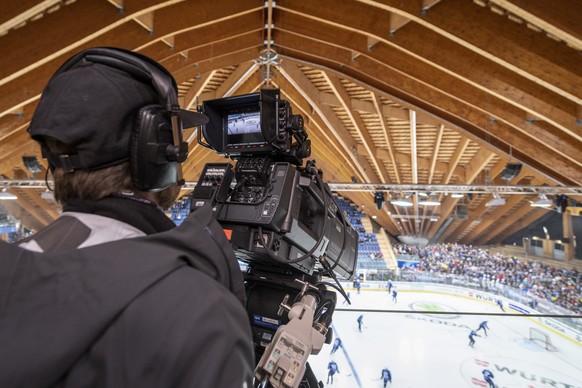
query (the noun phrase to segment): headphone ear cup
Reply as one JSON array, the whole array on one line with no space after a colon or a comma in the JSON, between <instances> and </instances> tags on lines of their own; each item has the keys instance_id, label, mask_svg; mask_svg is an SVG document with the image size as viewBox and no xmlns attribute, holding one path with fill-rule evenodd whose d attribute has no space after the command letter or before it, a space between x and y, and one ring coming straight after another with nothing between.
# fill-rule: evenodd
<instances>
[{"instance_id":1,"label":"headphone ear cup","mask_svg":"<svg viewBox=\"0 0 582 388\"><path fill-rule=\"evenodd\" d=\"M140 109L133 128L130 145L130 166L132 182L140 191L160 191L178 182L179 163L175 161L169 161L166 152L167 146L173 144L172 131L169 115L160 105L148 105Z\"/></svg>"}]
</instances>

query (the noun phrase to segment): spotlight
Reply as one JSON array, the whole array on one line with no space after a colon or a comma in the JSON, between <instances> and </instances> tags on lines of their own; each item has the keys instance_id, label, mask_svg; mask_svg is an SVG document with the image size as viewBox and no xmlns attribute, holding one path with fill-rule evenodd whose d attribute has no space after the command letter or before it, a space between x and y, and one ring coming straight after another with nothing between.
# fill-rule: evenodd
<instances>
[{"instance_id":1,"label":"spotlight","mask_svg":"<svg viewBox=\"0 0 582 388\"><path fill-rule=\"evenodd\" d=\"M377 209L380 210L384 205L385 201L385 197L383 192L375 192L374 197L374 201Z\"/></svg>"},{"instance_id":2,"label":"spotlight","mask_svg":"<svg viewBox=\"0 0 582 388\"><path fill-rule=\"evenodd\" d=\"M508 181L514 178L520 173L522 166L522 164L518 163L507 163L504 169L500 174L500 178Z\"/></svg>"}]
</instances>

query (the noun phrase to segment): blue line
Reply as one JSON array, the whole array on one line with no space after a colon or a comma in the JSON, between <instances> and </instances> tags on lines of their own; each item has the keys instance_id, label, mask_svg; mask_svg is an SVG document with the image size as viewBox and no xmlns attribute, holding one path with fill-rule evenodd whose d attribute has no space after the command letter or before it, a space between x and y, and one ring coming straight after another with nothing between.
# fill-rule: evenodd
<instances>
[{"instance_id":1,"label":"blue line","mask_svg":"<svg viewBox=\"0 0 582 388\"><path fill-rule=\"evenodd\" d=\"M358 374L346 350L343 342L342 340L342 344L341 348L346 358L353 375L357 383L359 388L363 388ZM338 338L340 337L334 325L332 323L332 328Z\"/></svg>"}]
</instances>

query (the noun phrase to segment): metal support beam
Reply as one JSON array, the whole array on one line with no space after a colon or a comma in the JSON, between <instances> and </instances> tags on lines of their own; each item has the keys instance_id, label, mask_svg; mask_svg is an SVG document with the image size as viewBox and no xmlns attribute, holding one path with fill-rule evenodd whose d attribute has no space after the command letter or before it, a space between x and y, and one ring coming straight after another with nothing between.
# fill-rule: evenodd
<instances>
[{"instance_id":1,"label":"metal support beam","mask_svg":"<svg viewBox=\"0 0 582 388\"><path fill-rule=\"evenodd\" d=\"M420 184L395 184L337 183L328 183L332 191L360 191L373 192L378 191L401 192L408 192L412 193L417 192L454 193L472 193L477 194L486 193L513 194L546 194L553 195L557 194L572 195L582 195L582 187L578 186L520 186L502 185L498 186L494 185L452 185Z\"/></svg>"},{"instance_id":2,"label":"metal support beam","mask_svg":"<svg viewBox=\"0 0 582 388\"><path fill-rule=\"evenodd\" d=\"M328 184L331 190L338 192L371 192L382 191L395 192L411 192L457 193L492 194L490 193L508 194L519 194L523 195L532 194L540 194L555 195L559 194L570 195L582 195L582 187L578 186L520 186L502 185L498 186L494 185L461 185L411 184L349 183L336 183L330 182ZM10 180L0 179L0 189L13 187L37 189L45 189L47 185L46 180ZM182 188L184 190L193 190L197 182L188 180ZM48 180L49 186L52 186L52 180Z\"/></svg>"}]
</instances>

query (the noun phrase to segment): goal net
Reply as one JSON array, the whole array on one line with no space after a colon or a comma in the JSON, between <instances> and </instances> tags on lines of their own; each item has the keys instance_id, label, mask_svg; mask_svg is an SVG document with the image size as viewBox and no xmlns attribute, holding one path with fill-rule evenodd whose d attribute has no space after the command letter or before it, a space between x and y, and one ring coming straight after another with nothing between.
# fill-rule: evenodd
<instances>
[{"instance_id":1,"label":"goal net","mask_svg":"<svg viewBox=\"0 0 582 388\"><path fill-rule=\"evenodd\" d=\"M554 352L558 350L552 343L550 336L541 330L534 327L530 327L529 340L541 346L545 349Z\"/></svg>"}]
</instances>

